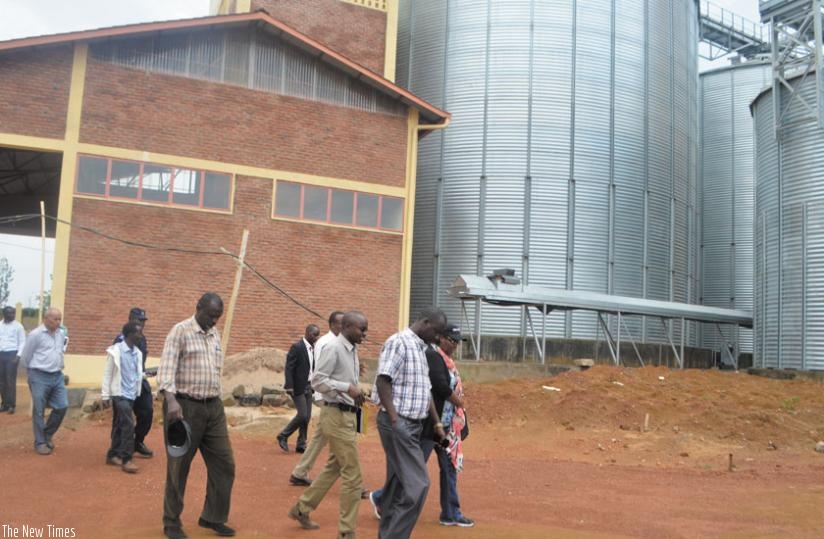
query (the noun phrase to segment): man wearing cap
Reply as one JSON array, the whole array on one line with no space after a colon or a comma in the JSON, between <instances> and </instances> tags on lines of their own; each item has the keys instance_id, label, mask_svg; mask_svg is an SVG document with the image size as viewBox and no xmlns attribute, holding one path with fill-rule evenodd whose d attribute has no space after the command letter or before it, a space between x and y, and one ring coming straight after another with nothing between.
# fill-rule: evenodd
<instances>
[{"instance_id":1,"label":"man wearing cap","mask_svg":"<svg viewBox=\"0 0 824 539\"><path fill-rule=\"evenodd\" d=\"M0 412L15 413L16 403L16 383L19 360L26 338L24 327L15 318L15 309L11 306L5 306L3 310L3 320L0 325Z\"/></svg>"},{"instance_id":2,"label":"man wearing cap","mask_svg":"<svg viewBox=\"0 0 824 539\"><path fill-rule=\"evenodd\" d=\"M316 529L320 526L310 519L309 513L316 509L337 479L341 477L339 521L337 538L342 539L354 539L356 535L358 510L361 493L362 479L356 440L357 429L364 397L359 387L359 365L357 345L361 343L368 329L367 319L361 312L351 311L344 315L340 335L323 349L316 363L316 370L312 380L312 387L323 395L323 407L320 414L319 426L329 443L330 454L324 469L305 491L288 513L289 518L297 521L305 529Z\"/></svg>"},{"instance_id":3,"label":"man wearing cap","mask_svg":"<svg viewBox=\"0 0 824 539\"><path fill-rule=\"evenodd\" d=\"M52 438L59 428L65 416L68 406L68 401L63 372L66 335L61 329L62 313L59 309L52 307L46 310L43 317L43 324L30 332L20 357L27 369L28 382L32 398L32 417L35 451L41 455L50 455L54 448ZM47 420L44 416L46 407L52 408Z\"/></svg>"},{"instance_id":4,"label":"man wearing cap","mask_svg":"<svg viewBox=\"0 0 824 539\"><path fill-rule=\"evenodd\" d=\"M153 451L145 445L145 439L151 429L153 418L153 398L151 385L142 373L141 389L133 405L133 410L136 422L134 428L134 453L143 458L149 458L153 457ZM130 310L129 317L129 323L135 323L144 328L147 321L147 316L145 310L139 307L135 307ZM142 330L136 345L142 356L142 367L141 372L145 373L148 354L147 341ZM124 336L121 332L114 340L113 344L124 342Z\"/></svg>"},{"instance_id":5,"label":"man wearing cap","mask_svg":"<svg viewBox=\"0 0 824 539\"><path fill-rule=\"evenodd\" d=\"M169 426L185 420L190 428L190 448L181 455L176 451L168 451L163 523L163 533L170 539L186 539L180 517L182 512L186 485L191 463L199 449L207 470L206 498L197 524L201 527L211 529L219 536L234 536L236 531L225 524L228 519L235 472L235 464L221 394L221 376L224 360L220 334L215 327L223 312L223 301L217 294L210 292L204 294L197 303L196 315L175 325L166 338L158 371L158 388L164 399L165 430L164 435L168 447L170 441Z\"/></svg>"}]
</instances>

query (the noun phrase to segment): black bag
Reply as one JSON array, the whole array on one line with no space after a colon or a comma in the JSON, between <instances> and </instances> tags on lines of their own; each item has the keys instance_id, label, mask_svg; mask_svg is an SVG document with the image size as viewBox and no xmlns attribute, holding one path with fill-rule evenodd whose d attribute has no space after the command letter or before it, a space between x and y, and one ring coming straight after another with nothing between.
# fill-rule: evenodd
<instances>
[{"instance_id":1,"label":"black bag","mask_svg":"<svg viewBox=\"0 0 824 539\"><path fill-rule=\"evenodd\" d=\"M468 415L466 411L467 410L464 410L464 414L465 424L461 430L460 434L461 438L461 440L466 440L469 435L469 424Z\"/></svg>"}]
</instances>

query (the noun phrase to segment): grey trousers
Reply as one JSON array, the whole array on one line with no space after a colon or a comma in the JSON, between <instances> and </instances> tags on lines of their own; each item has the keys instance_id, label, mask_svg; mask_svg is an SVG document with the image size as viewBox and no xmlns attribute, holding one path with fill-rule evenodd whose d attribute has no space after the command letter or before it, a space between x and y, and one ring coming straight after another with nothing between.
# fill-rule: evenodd
<instances>
[{"instance_id":1,"label":"grey trousers","mask_svg":"<svg viewBox=\"0 0 824 539\"><path fill-rule=\"evenodd\" d=\"M287 438L293 434L298 429L298 437L296 447L306 447L308 433L308 426L311 419L312 411L312 393L311 389L301 395L293 395L292 397L296 410L296 414L293 418L284 428L280 434Z\"/></svg>"},{"instance_id":2,"label":"grey trousers","mask_svg":"<svg viewBox=\"0 0 824 539\"><path fill-rule=\"evenodd\" d=\"M405 539L409 538L423 508L430 484L428 472L420 444L420 436L422 428L422 422L399 417L397 423L393 426L386 411L382 411L378 413L377 422L382 445L386 456L387 472L386 484L381 499L381 516L379 530L379 538L388 539Z\"/></svg>"}]
</instances>

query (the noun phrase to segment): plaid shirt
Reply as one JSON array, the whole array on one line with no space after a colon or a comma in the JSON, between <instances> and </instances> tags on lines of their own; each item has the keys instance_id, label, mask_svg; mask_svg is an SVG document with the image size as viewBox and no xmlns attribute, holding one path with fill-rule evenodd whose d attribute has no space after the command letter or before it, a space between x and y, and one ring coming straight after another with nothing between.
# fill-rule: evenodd
<instances>
[{"instance_id":1,"label":"plaid shirt","mask_svg":"<svg viewBox=\"0 0 824 539\"><path fill-rule=\"evenodd\" d=\"M408 328L388 338L384 344L380 354L378 370L376 376L384 375L389 377L392 382L392 394L393 404L398 414L404 417L412 419L423 419L428 415L431 386L425 353L426 345L424 341ZM374 403L380 404L376 383L372 392Z\"/></svg>"},{"instance_id":2,"label":"plaid shirt","mask_svg":"<svg viewBox=\"0 0 824 539\"><path fill-rule=\"evenodd\" d=\"M158 390L173 393L183 393L196 398L207 398L221 395L221 375L224 357L221 347L220 333L213 327L208 332L201 329L194 316L175 325L167 336L163 350L157 376Z\"/></svg>"}]
</instances>

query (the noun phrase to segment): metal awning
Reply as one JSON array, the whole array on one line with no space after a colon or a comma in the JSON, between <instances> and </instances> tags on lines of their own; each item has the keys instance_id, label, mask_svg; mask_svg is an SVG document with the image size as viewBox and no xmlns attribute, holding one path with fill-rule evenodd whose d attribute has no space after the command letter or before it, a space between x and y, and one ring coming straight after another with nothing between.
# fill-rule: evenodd
<instances>
[{"instance_id":1,"label":"metal awning","mask_svg":"<svg viewBox=\"0 0 824 539\"><path fill-rule=\"evenodd\" d=\"M526 307L527 318L543 363L545 346L545 323L544 319L543 346L539 343L528 307L535 307L546 317L552 310L570 310L577 309L595 311L608 339L607 343L616 363L620 362L621 316L638 315L660 318L664 325L666 320L679 319L683 325L685 320L689 320L714 324L729 324L753 328L752 312L746 311L614 295L585 291L556 289L518 283L516 279L498 274L489 277L463 274L458 276L448 291L449 295L465 302L473 301L498 305ZM618 315L617 341L612 335L602 317L605 313ZM476 316L475 331L478 340L472 339L477 359L480 355L480 320ZM683 330L680 355L671 339L670 344L678 361L683 366ZM634 341L632 342L639 360L643 363ZM737 365L737 356L734 360Z\"/></svg>"}]
</instances>

